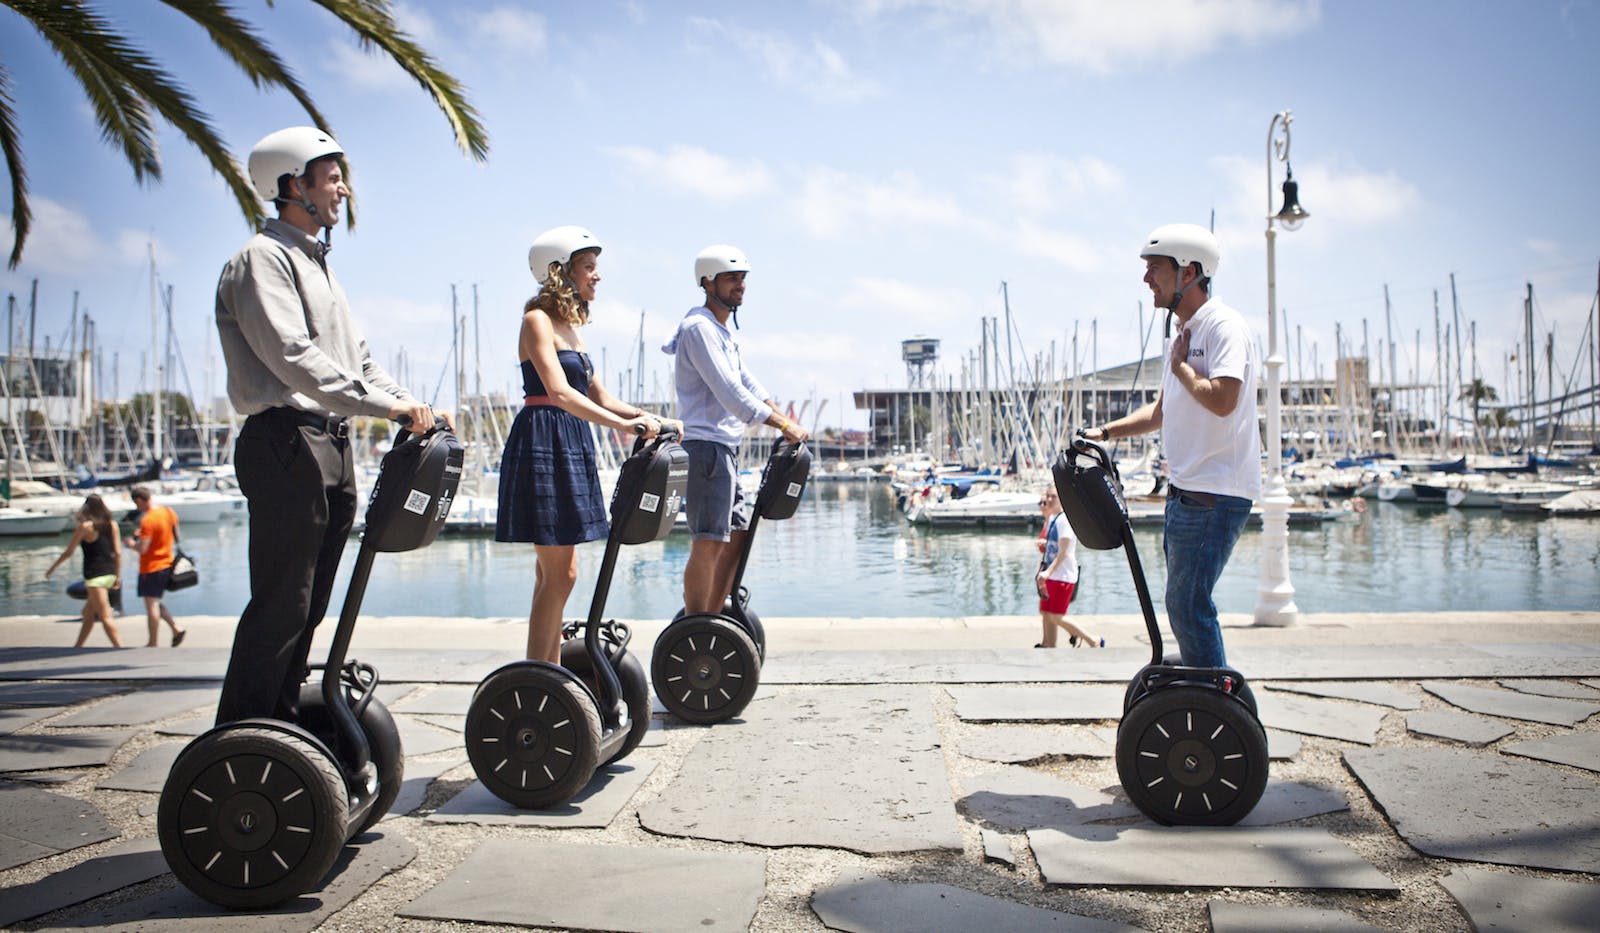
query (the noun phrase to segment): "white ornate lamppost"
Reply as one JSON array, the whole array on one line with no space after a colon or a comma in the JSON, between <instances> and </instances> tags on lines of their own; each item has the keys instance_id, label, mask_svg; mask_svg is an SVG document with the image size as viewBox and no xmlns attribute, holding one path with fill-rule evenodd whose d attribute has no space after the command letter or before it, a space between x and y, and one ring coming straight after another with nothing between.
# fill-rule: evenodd
<instances>
[{"instance_id":1,"label":"white ornate lamppost","mask_svg":"<svg viewBox=\"0 0 1600 933\"><path fill-rule=\"evenodd\" d=\"M1289 626L1298 623L1299 610L1294 600L1294 588L1289 576L1288 557L1287 511L1293 501L1287 492L1282 461L1281 369L1285 362L1278 345L1275 270L1275 223L1293 232L1309 214L1298 203L1298 188L1289 165L1291 110L1276 113L1269 128L1267 155L1267 182L1266 255L1267 271L1268 355L1266 362L1266 408L1267 476L1261 504L1263 511L1262 558L1257 602L1254 611L1255 626ZM1285 163L1287 171L1282 187L1283 207L1273 214L1272 165L1274 158Z\"/></svg>"}]
</instances>

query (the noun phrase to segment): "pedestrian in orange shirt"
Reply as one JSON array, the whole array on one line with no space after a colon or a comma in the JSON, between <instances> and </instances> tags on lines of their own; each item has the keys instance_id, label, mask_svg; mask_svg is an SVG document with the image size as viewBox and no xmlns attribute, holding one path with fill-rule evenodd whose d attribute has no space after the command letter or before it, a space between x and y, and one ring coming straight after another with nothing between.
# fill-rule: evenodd
<instances>
[{"instance_id":1,"label":"pedestrian in orange shirt","mask_svg":"<svg viewBox=\"0 0 1600 933\"><path fill-rule=\"evenodd\" d=\"M169 507L155 505L150 490L144 486L135 486L131 491L131 496L140 515L138 535L127 539L127 545L140 554L137 592L145 604L149 637L147 647L157 647L161 620L172 628L172 646L180 646L186 635L186 630L179 627L162 599L167 588L175 558L175 548L178 520L176 513Z\"/></svg>"}]
</instances>

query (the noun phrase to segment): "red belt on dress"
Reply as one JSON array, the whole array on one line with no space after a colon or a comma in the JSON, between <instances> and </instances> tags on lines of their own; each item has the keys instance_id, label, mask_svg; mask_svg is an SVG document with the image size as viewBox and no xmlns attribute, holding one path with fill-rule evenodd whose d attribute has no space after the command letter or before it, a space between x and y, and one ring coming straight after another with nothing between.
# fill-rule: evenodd
<instances>
[{"instance_id":1,"label":"red belt on dress","mask_svg":"<svg viewBox=\"0 0 1600 933\"><path fill-rule=\"evenodd\" d=\"M547 395L539 395L537 396L525 396L524 401L525 406L537 406L560 407Z\"/></svg>"}]
</instances>

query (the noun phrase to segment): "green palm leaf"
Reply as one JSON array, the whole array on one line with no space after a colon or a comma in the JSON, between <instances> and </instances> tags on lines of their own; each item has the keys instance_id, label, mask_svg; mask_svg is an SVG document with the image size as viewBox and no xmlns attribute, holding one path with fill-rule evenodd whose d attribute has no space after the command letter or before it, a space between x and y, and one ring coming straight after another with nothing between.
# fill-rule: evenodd
<instances>
[{"instance_id":1,"label":"green palm leaf","mask_svg":"<svg viewBox=\"0 0 1600 933\"><path fill-rule=\"evenodd\" d=\"M28 206L26 175L20 147L20 138L16 125L9 72L0 63L0 150L7 163L13 204L12 223L14 234L14 243L9 262L10 268L15 268L20 259L23 243L31 226L31 212Z\"/></svg>"}]
</instances>

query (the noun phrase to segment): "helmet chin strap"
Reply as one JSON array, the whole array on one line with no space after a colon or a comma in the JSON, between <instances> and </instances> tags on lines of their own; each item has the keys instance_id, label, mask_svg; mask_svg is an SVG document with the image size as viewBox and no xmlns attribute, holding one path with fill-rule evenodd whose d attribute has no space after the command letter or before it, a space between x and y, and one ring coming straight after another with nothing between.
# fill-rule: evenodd
<instances>
[{"instance_id":1,"label":"helmet chin strap","mask_svg":"<svg viewBox=\"0 0 1600 933\"><path fill-rule=\"evenodd\" d=\"M714 281L712 287L706 291L708 302L713 302L730 313L735 330L739 329L737 314L738 309L741 305L730 305L725 302L716 294Z\"/></svg>"}]
</instances>

